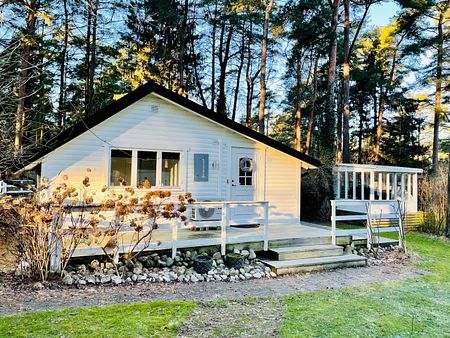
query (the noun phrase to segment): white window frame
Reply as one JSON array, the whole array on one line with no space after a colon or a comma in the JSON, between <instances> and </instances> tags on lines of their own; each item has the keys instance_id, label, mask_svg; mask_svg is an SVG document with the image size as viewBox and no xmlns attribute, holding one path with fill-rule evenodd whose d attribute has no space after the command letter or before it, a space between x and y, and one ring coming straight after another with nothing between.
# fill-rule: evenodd
<instances>
[{"instance_id":1,"label":"white window frame","mask_svg":"<svg viewBox=\"0 0 450 338\"><path fill-rule=\"evenodd\" d=\"M110 188L117 189L130 187L137 188L137 180L138 158L138 151L152 152L156 152L156 184L152 185L151 189L141 189L144 190L181 190L183 184L182 180L184 167L183 162L183 150L159 149L136 148L128 147L110 147L108 151L108 167L107 186ZM117 186L111 184L111 150L117 150L130 151L132 152L131 171L131 180L130 185L124 186ZM161 184L162 172L162 153L178 153L179 155L178 182L178 186L164 186Z\"/></svg>"}]
</instances>

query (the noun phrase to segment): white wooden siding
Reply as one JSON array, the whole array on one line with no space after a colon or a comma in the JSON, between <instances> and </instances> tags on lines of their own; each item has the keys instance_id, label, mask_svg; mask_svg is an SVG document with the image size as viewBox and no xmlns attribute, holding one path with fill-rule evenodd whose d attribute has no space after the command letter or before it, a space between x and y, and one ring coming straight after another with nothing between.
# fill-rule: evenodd
<instances>
[{"instance_id":1,"label":"white wooden siding","mask_svg":"<svg viewBox=\"0 0 450 338\"><path fill-rule=\"evenodd\" d=\"M89 175L91 182L90 190L99 190L108 183L109 173L109 153L111 148L118 147L125 149L182 150L180 183L182 188L173 192L190 191L196 200L224 200L230 198L230 152L232 146L249 147L257 149L257 173L258 177L257 198L269 200L270 206L270 222L291 222L299 220L300 190L300 161L279 151L257 142L229 129L158 97L154 94L150 94L52 152L45 157L42 164L42 177L47 177L54 187L64 175L68 175L71 184L80 186L84 177ZM209 153L209 182L194 182L194 153Z\"/></svg>"}]
</instances>

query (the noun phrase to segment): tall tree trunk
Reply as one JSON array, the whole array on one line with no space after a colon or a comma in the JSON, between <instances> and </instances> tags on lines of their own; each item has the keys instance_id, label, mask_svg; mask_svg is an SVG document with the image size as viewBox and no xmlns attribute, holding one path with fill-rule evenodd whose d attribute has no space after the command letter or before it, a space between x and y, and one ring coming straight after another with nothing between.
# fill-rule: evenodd
<instances>
[{"instance_id":1,"label":"tall tree trunk","mask_svg":"<svg viewBox=\"0 0 450 338\"><path fill-rule=\"evenodd\" d=\"M233 26L229 25L227 38L224 43L224 36L227 30L225 22L223 23L221 29L220 43L219 52L219 64L220 68L219 83L219 94L217 102L217 112L222 115L226 115L226 98L225 87L227 71L228 62L230 57L230 51L231 43L233 32Z\"/></svg>"},{"instance_id":2,"label":"tall tree trunk","mask_svg":"<svg viewBox=\"0 0 450 338\"><path fill-rule=\"evenodd\" d=\"M215 76L215 57L216 41L217 19L217 14L218 0L215 0L214 13L212 28L212 39L211 60L212 64L211 65L211 107L210 109L214 111L215 109Z\"/></svg>"},{"instance_id":3,"label":"tall tree trunk","mask_svg":"<svg viewBox=\"0 0 450 338\"><path fill-rule=\"evenodd\" d=\"M320 132L321 134L320 150L321 160L327 165L333 165L335 158L335 138L336 128L335 105L335 97L334 93L335 89L336 67L337 43L337 39L336 35L339 11L339 0L332 0L331 7L333 14L332 18L331 31L333 35L331 41L329 51L328 82L327 80L327 101Z\"/></svg>"},{"instance_id":4,"label":"tall tree trunk","mask_svg":"<svg viewBox=\"0 0 450 338\"><path fill-rule=\"evenodd\" d=\"M383 121L385 106L385 93L388 90L384 88L388 85L387 84L383 87L384 86L380 85L380 94L378 106L377 122L376 133L376 143L374 148L375 162L379 162L380 158L381 138L382 138L383 130Z\"/></svg>"},{"instance_id":5,"label":"tall tree trunk","mask_svg":"<svg viewBox=\"0 0 450 338\"><path fill-rule=\"evenodd\" d=\"M350 129L349 125L350 115L350 105L349 101L350 91L350 26L349 28L350 20L350 0L343 0L344 8L344 46L343 78L342 95L343 114L342 121L342 163L350 163L351 159L350 148Z\"/></svg>"},{"instance_id":6,"label":"tall tree trunk","mask_svg":"<svg viewBox=\"0 0 450 338\"><path fill-rule=\"evenodd\" d=\"M99 0L95 0L92 11L92 31L91 52L89 66L89 70L88 75L89 73L88 86L88 115L94 114L94 107L95 89L94 85L95 75L96 62L97 32L98 12Z\"/></svg>"},{"instance_id":7,"label":"tall tree trunk","mask_svg":"<svg viewBox=\"0 0 450 338\"><path fill-rule=\"evenodd\" d=\"M274 4L274 0L269 0L269 2L266 6L264 16L264 21L262 43L261 57L261 61L260 70L261 68L260 77L260 99L258 117L258 129L261 134L265 134L265 130L264 115L265 111L266 89L266 69L267 47L268 34L269 28L269 24L270 12Z\"/></svg>"},{"instance_id":8,"label":"tall tree trunk","mask_svg":"<svg viewBox=\"0 0 450 338\"><path fill-rule=\"evenodd\" d=\"M90 92L90 73L91 67L90 63L91 61L91 45L92 23L92 15L93 5L92 0L87 0L87 22L86 35L85 66L85 116L89 116L91 114L90 107L90 100L89 96Z\"/></svg>"},{"instance_id":9,"label":"tall tree trunk","mask_svg":"<svg viewBox=\"0 0 450 338\"><path fill-rule=\"evenodd\" d=\"M65 101L66 97L66 73L67 51L68 47L69 25L68 7L67 0L63 0L64 20L63 47L62 45L60 64L60 77L59 92L58 105L57 124L59 129L63 128L65 124L66 105Z\"/></svg>"},{"instance_id":10,"label":"tall tree trunk","mask_svg":"<svg viewBox=\"0 0 450 338\"><path fill-rule=\"evenodd\" d=\"M385 85L380 85L380 95L378 107L378 115L376 129L376 143L374 148L375 162L379 162L381 154L381 142L383 131L383 122L385 107L385 103L386 97L393 83L397 64L397 51L405 36L406 36L406 32L405 34L401 36L394 49L391 65L387 81Z\"/></svg>"},{"instance_id":11,"label":"tall tree trunk","mask_svg":"<svg viewBox=\"0 0 450 338\"><path fill-rule=\"evenodd\" d=\"M315 61L313 73L313 94L311 108L309 112L308 121L308 129L307 133L305 149L305 154L310 155L311 146L312 142L313 126L314 121L315 109L317 97L317 73L318 67L319 55L317 55L315 59Z\"/></svg>"},{"instance_id":12,"label":"tall tree trunk","mask_svg":"<svg viewBox=\"0 0 450 338\"><path fill-rule=\"evenodd\" d=\"M359 113L359 120L358 139L358 162L359 164L363 163L362 159L363 153L362 149L363 131L364 124L363 123L364 109L362 101L361 103L360 101L358 109Z\"/></svg>"},{"instance_id":13,"label":"tall tree trunk","mask_svg":"<svg viewBox=\"0 0 450 338\"><path fill-rule=\"evenodd\" d=\"M184 5L183 21L182 21L180 33L178 35L180 47L178 58L179 85L183 93L187 93L187 87L185 83L185 61L184 57L185 57L188 44L186 38L188 35L187 29L188 23L189 0L185 0Z\"/></svg>"},{"instance_id":14,"label":"tall tree trunk","mask_svg":"<svg viewBox=\"0 0 450 338\"><path fill-rule=\"evenodd\" d=\"M234 122L236 118L236 114L237 106L239 92L241 77L243 67L245 58L245 25L243 28L241 44L240 57L237 75L236 84L234 95L234 98L232 112L232 119Z\"/></svg>"},{"instance_id":15,"label":"tall tree trunk","mask_svg":"<svg viewBox=\"0 0 450 338\"><path fill-rule=\"evenodd\" d=\"M253 98L254 87L255 81L259 74L260 68L258 70L255 74L252 75L252 60L253 62L252 53L252 48L251 50L252 42L252 35L253 23L251 17L250 22L248 33L249 32L248 38L247 51L246 77L247 92L246 101L246 116L245 123L246 127L251 127L251 118Z\"/></svg>"},{"instance_id":16,"label":"tall tree trunk","mask_svg":"<svg viewBox=\"0 0 450 338\"><path fill-rule=\"evenodd\" d=\"M448 165L447 184L447 202L446 221L446 227L444 233L446 237L450 238L450 150L449 148L448 157Z\"/></svg>"},{"instance_id":17,"label":"tall tree trunk","mask_svg":"<svg viewBox=\"0 0 450 338\"><path fill-rule=\"evenodd\" d=\"M337 163L341 163L342 161L342 150L343 122L343 108L342 110L343 105L342 94L343 80L342 78L340 82L339 80L339 89L337 95L337 111L336 118L337 116L336 135L336 159L335 159Z\"/></svg>"},{"instance_id":18,"label":"tall tree trunk","mask_svg":"<svg viewBox=\"0 0 450 338\"><path fill-rule=\"evenodd\" d=\"M202 105L206 108L207 108L207 104L203 89L198 70L198 61L196 58L193 63L194 76L195 78L196 86L198 90L202 103ZM194 39L191 39L190 43L191 47L191 55L195 55Z\"/></svg>"},{"instance_id":19,"label":"tall tree trunk","mask_svg":"<svg viewBox=\"0 0 450 338\"><path fill-rule=\"evenodd\" d=\"M435 93L435 102L434 117L433 138L432 161L432 172L436 173L438 169L439 161L438 155L439 151L439 132L440 120L442 112L441 100L442 94L442 73L443 65L444 43L443 26L445 11L448 7L448 1L444 10L440 11L438 22L438 46L437 57L436 70Z\"/></svg>"},{"instance_id":20,"label":"tall tree trunk","mask_svg":"<svg viewBox=\"0 0 450 338\"><path fill-rule=\"evenodd\" d=\"M18 84L18 100L15 117L15 139L14 143L16 152L20 154L23 150L23 135L25 130L26 112L26 100L28 96L28 83L30 76L31 61L34 45L34 38L36 27L36 21L37 15L40 5L40 0L31 0L25 6L27 10L26 27L26 33L25 31L26 38L23 39L23 53L21 62L19 79Z\"/></svg>"},{"instance_id":21,"label":"tall tree trunk","mask_svg":"<svg viewBox=\"0 0 450 338\"><path fill-rule=\"evenodd\" d=\"M447 182L447 220L444 233L446 237L450 238L450 149L449 147L448 156L448 163Z\"/></svg>"},{"instance_id":22,"label":"tall tree trunk","mask_svg":"<svg viewBox=\"0 0 450 338\"><path fill-rule=\"evenodd\" d=\"M302 58L300 52L297 62L297 93L295 115L294 138L294 149L301 151L301 96L302 74Z\"/></svg>"}]
</instances>

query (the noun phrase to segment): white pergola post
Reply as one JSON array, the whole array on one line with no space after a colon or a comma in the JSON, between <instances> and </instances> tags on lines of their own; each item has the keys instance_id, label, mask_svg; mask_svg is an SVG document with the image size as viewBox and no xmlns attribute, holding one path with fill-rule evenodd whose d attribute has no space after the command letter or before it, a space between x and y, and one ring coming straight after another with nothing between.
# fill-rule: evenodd
<instances>
[{"instance_id":1,"label":"white pergola post","mask_svg":"<svg viewBox=\"0 0 450 338\"><path fill-rule=\"evenodd\" d=\"M415 210L416 211L418 200L418 175L419 174L415 173L412 178L413 179L412 190L412 199Z\"/></svg>"},{"instance_id":2,"label":"white pergola post","mask_svg":"<svg viewBox=\"0 0 450 338\"><path fill-rule=\"evenodd\" d=\"M396 172L394 175L394 182L393 180L394 186L394 194L393 199L396 200L397 200L398 196L398 175Z\"/></svg>"},{"instance_id":3,"label":"white pergola post","mask_svg":"<svg viewBox=\"0 0 450 338\"><path fill-rule=\"evenodd\" d=\"M344 199L348 199L349 180L349 179L348 175L349 176L347 171L345 171L344 186L345 191L344 192Z\"/></svg>"},{"instance_id":4,"label":"white pergola post","mask_svg":"<svg viewBox=\"0 0 450 338\"><path fill-rule=\"evenodd\" d=\"M353 174L352 183L352 199L355 200L356 198L356 173L354 170Z\"/></svg>"},{"instance_id":5,"label":"white pergola post","mask_svg":"<svg viewBox=\"0 0 450 338\"><path fill-rule=\"evenodd\" d=\"M370 189L370 200L374 200L375 198L374 191L375 179L375 175L374 171L370 171L370 185L369 183Z\"/></svg>"},{"instance_id":6,"label":"white pergola post","mask_svg":"<svg viewBox=\"0 0 450 338\"><path fill-rule=\"evenodd\" d=\"M390 175L391 175L390 173L386 173L386 200L390 200Z\"/></svg>"},{"instance_id":7,"label":"white pergola post","mask_svg":"<svg viewBox=\"0 0 450 338\"><path fill-rule=\"evenodd\" d=\"M335 197L336 199L340 199L341 197L341 173L340 171L336 171L335 184L336 185L335 192Z\"/></svg>"},{"instance_id":8,"label":"white pergola post","mask_svg":"<svg viewBox=\"0 0 450 338\"><path fill-rule=\"evenodd\" d=\"M407 174L407 198L408 200L411 199L412 195L412 183L411 174Z\"/></svg>"},{"instance_id":9,"label":"white pergola post","mask_svg":"<svg viewBox=\"0 0 450 338\"><path fill-rule=\"evenodd\" d=\"M380 171L378 174L378 195L379 193L378 199L381 200L382 200L382 194L383 188L382 190L383 179L383 175Z\"/></svg>"},{"instance_id":10,"label":"white pergola post","mask_svg":"<svg viewBox=\"0 0 450 338\"><path fill-rule=\"evenodd\" d=\"M360 172L361 182L361 200L364 200L365 198L364 187L365 189L365 172L363 171Z\"/></svg>"},{"instance_id":11,"label":"white pergola post","mask_svg":"<svg viewBox=\"0 0 450 338\"><path fill-rule=\"evenodd\" d=\"M405 174L401 174L401 200L404 201L405 199Z\"/></svg>"}]
</instances>

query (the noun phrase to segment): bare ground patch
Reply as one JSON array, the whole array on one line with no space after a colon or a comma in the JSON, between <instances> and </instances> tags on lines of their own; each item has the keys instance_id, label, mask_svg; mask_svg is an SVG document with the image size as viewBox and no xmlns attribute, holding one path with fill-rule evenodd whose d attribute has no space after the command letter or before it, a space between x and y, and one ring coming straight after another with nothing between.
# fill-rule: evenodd
<instances>
[{"instance_id":1,"label":"bare ground patch","mask_svg":"<svg viewBox=\"0 0 450 338\"><path fill-rule=\"evenodd\" d=\"M211 337L277 337L283 311L285 306L280 298L251 298L253 299L231 300L226 300L210 302L202 302L190 315L184 325L179 335L181 337L202 337L206 338Z\"/></svg>"}]
</instances>

